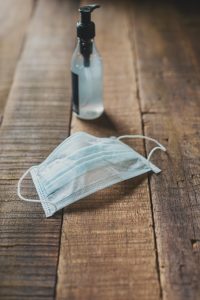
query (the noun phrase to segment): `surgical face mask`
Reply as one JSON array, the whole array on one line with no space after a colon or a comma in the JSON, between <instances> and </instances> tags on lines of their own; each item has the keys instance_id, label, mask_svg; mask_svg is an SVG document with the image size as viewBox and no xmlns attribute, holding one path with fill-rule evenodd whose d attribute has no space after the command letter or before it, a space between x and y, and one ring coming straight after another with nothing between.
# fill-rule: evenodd
<instances>
[{"instance_id":1,"label":"surgical face mask","mask_svg":"<svg viewBox=\"0 0 200 300\"><path fill-rule=\"evenodd\" d=\"M166 151L165 147L152 138L139 135L103 138L99 138L83 132L77 132L62 142L42 163L27 170L20 179L18 183L18 196L23 200L31 202L41 202L45 213L46 217L52 216L55 212L72 203L80 199L97 191L122 181L132 178L150 171L157 173L161 171L157 166L150 162L150 158L154 151L158 149ZM121 141L124 138L141 138L151 140L158 145L150 151L147 159L138 153L129 146ZM24 178L30 172L31 176L40 200L29 199L21 196L21 184Z\"/></svg>"}]
</instances>

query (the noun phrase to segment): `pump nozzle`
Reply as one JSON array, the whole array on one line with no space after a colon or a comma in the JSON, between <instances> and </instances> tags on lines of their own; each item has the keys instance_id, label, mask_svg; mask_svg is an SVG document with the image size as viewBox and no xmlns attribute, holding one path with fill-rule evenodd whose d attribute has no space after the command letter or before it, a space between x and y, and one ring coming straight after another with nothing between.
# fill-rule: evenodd
<instances>
[{"instance_id":1,"label":"pump nozzle","mask_svg":"<svg viewBox=\"0 0 200 300\"><path fill-rule=\"evenodd\" d=\"M96 4L91 4L89 5L83 6L79 8L79 12L84 13L91 13L94 9L99 8L100 8L100 5Z\"/></svg>"},{"instance_id":2,"label":"pump nozzle","mask_svg":"<svg viewBox=\"0 0 200 300\"><path fill-rule=\"evenodd\" d=\"M81 13L81 21L77 23L77 35L80 39L80 50L84 58L84 64L86 68L90 65L90 55L92 52L92 40L95 36L95 26L94 22L91 21L91 14L95 9L100 8L100 5L96 4L91 4L89 5L83 6L79 8L79 12Z\"/></svg>"},{"instance_id":3,"label":"pump nozzle","mask_svg":"<svg viewBox=\"0 0 200 300\"><path fill-rule=\"evenodd\" d=\"M96 4L90 4L92 5L87 5L79 8L79 12L81 13L81 20L77 25L77 35L78 37L83 39L86 40L94 38L95 34L95 25L91 20L91 14L95 9L100 8L100 5Z\"/></svg>"},{"instance_id":4,"label":"pump nozzle","mask_svg":"<svg viewBox=\"0 0 200 300\"><path fill-rule=\"evenodd\" d=\"M99 8L100 8L100 5L96 4L92 4L84 6L83 6L79 8L79 11L82 12L87 12L85 13L89 12L92 12L94 9Z\"/></svg>"}]
</instances>

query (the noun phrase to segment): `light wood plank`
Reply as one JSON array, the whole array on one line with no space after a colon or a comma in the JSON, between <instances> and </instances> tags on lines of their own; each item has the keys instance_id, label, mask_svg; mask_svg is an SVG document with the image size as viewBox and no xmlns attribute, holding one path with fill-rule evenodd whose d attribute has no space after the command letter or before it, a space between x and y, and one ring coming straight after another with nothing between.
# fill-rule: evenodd
<instances>
[{"instance_id":1,"label":"light wood plank","mask_svg":"<svg viewBox=\"0 0 200 300\"><path fill-rule=\"evenodd\" d=\"M57 300L72 299L96 299L122 300L139 299L159 299L159 284L157 274L155 248L152 225L150 201L146 176L127 181L94 194L65 209L62 232L61 247L58 276ZM101 9L93 14L97 28L97 44L104 60L105 76L105 101L106 115L95 121L81 121L73 117L71 133L81 130L100 136L105 136L125 134L137 134L142 132L139 106L136 94L136 81L134 70L133 52L129 38L129 27L128 8L124 6L123 2L113 1L103 1ZM140 140L130 144L136 148L143 153L143 146Z\"/></svg>"},{"instance_id":2,"label":"light wood plank","mask_svg":"<svg viewBox=\"0 0 200 300\"><path fill-rule=\"evenodd\" d=\"M6 102L12 83L18 59L22 50L25 38L26 32L31 16L34 9L34 0L7 0L0 2L0 126L3 119L3 113Z\"/></svg>"},{"instance_id":3,"label":"light wood plank","mask_svg":"<svg viewBox=\"0 0 200 300\"><path fill-rule=\"evenodd\" d=\"M200 145L199 141L200 123L200 91L199 86L200 82L198 56L196 55L198 51L198 40L194 43L187 31L186 20L179 10L179 13L173 4L168 4L148 2L134 4L132 17L136 34L135 38L137 49L138 73L144 129L146 134L157 138L167 146L168 156L158 152L154 157L155 163L159 165L163 171L160 176L151 178L151 190L155 223L163 297L164 300L182 300L186 299L196 300L200 298L200 287L199 283L200 277L200 253L199 249L200 231L199 204L200 206L199 180L200 164L199 153ZM189 2L188 2L187 20L192 19Z\"/></svg>"},{"instance_id":4,"label":"light wood plank","mask_svg":"<svg viewBox=\"0 0 200 300\"><path fill-rule=\"evenodd\" d=\"M53 149L59 143L68 135L71 110L70 97L70 62L71 54L74 43L73 12L78 8L75 1L67 1L42 0L37 3L36 11L29 28L23 53L15 75L14 81L7 104L0 136L0 201L1 205L0 218L1 227L0 254L0 298L5 300L24 299L35 300L54 299L57 267L59 252L60 232L62 220L62 213L60 212L52 218L46 219L40 204L25 203L19 200L16 194L17 181L26 169L33 165L41 162ZM38 198L31 182L28 177L24 184L24 193L33 198Z\"/></svg>"}]
</instances>

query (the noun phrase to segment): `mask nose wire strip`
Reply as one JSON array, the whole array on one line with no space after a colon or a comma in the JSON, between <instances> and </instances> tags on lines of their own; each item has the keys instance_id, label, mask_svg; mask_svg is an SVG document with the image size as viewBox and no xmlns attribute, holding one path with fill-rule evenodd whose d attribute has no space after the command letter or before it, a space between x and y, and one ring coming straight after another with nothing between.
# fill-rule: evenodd
<instances>
[{"instance_id":1,"label":"mask nose wire strip","mask_svg":"<svg viewBox=\"0 0 200 300\"><path fill-rule=\"evenodd\" d=\"M150 137L141 135L125 135L123 136L119 136L117 139L119 140L127 138L140 138L144 139L149 140L157 144L159 146L157 146L152 149L148 155L147 159L149 162L152 155L154 152L155 151L159 149L159 150L166 151L166 148L156 140Z\"/></svg>"},{"instance_id":2,"label":"mask nose wire strip","mask_svg":"<svg viewBox=\"0 0 200 300\"><path fill-rule=\"evenodd\" d=\"M21 177L18 182L17 189L17 194L20 199L27 202L36 202L38 203L45 202L52 206L54 206L52 207L56 210L54 211L57 211L57 209L56 205L50 202L51 201L45 201L47 200L42 201L38 199L34 199L26 198L23 196L22 197L21 190L21 186L22 182L27 175L31 170L31 168L29 168Z\"/></svg>"}]
</instances>

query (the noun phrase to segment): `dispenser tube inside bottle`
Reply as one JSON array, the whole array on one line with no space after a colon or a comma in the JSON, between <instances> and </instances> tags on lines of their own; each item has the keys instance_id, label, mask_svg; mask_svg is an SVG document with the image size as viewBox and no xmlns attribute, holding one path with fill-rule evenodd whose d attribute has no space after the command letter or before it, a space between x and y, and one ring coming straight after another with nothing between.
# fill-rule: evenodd
<instances>
[{"instance_id":1,"label":"dispenser tube inside bottle","mask_svg":"<svg viewBox=\"0 0 200 300\"><path fill-rule=\"evenodd\" d=\"M90 65L90 55L92 54L93 46L93 40L87 40L85 41L81 39L80 42L80 51L83 56L84 63L84 67L89 67Z\"/></svg>"}]
</instances>

